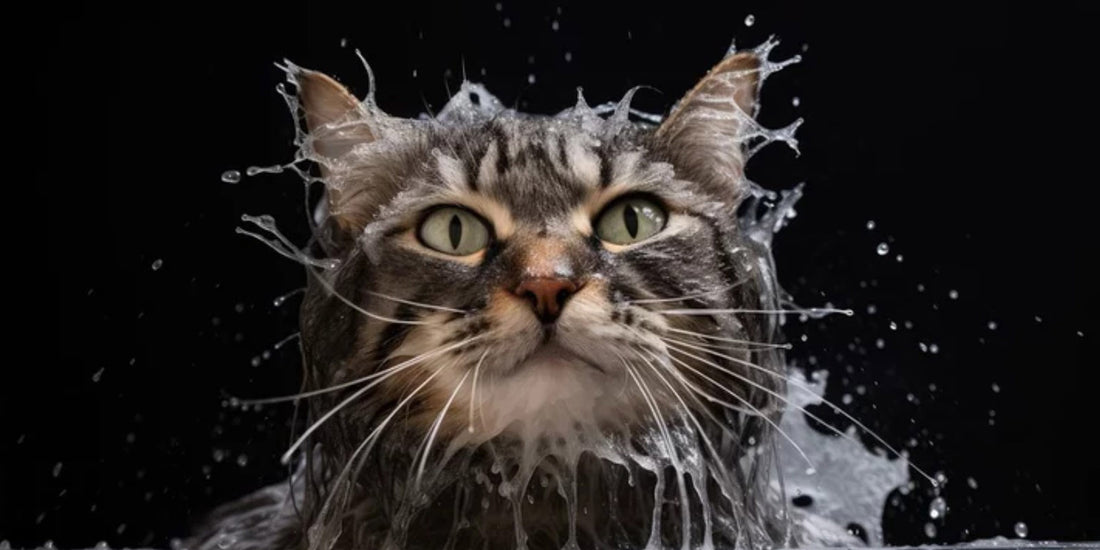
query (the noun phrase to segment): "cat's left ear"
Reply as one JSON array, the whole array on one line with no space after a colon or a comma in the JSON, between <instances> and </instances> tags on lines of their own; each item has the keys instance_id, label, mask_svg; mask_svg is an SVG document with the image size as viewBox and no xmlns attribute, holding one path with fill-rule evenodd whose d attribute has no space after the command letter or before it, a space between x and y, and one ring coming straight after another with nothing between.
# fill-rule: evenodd
<instances>
[{"instance_id":1,"label":"cat's left ear","mask_svg":"<svg viewBox=\"0 0 1100 550\"><path fill-rule=\"evenodd\" d=\"M656 132L655 136L665 148L677 171L682 173L719 194L734 200L741 197L744 185L743 170L745 162L743 144L752 127L760 83L760 60L754 53L748 52L731 55L722 60L689 92L682 98Z\"/></svg>"}]
</instances>

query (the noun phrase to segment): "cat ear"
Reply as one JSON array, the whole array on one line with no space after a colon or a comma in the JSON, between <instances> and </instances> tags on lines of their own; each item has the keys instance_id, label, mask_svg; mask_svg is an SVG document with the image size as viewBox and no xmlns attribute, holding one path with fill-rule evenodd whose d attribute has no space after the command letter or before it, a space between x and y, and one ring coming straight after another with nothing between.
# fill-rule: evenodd
<instances>
[{"instance_id":1,"label":"cat ear","mask_svg":"<svg viewBox=\"0 0 1100 550\"><path fill-rule=\"evenodd\" d=\"M316 71L295 67L291 75L298 88L299 104L303 112L313 152L324 158L320 159L323 171L332 168L324 160L328 159L337 160L348 153L355 145L372 141L374 136L364 116L362 104L343 86L327 75Z\"/></svg>"},{"instance_id":2,"label":"cat ear","mask_svg":"<svg viewBox=\"0 0 1100 550\"><path fill-rule=\"evenodd\" d=\"M746 52L732 55L722 60L689 92L681 99L658 129L655 135L665 148L677 171L725 196L740 197L744 186L743 170L745 159L742 145L751 131L760 81L760 60L754 53Z\"/></svg>"},{"instance_id":3,"label":"cat ear","mask_svg":"<svg viewBox=\"0 0 1100 550\"><path fill-rule=\"evenodd\" d=\"M371 127L371 121L363 104L341 84L323 73L302 68L288 63L290 79L298 89L298 103L308 132L302 148L308 157L319 165L325 182L325 199L319 204L315 217L320 225L326 219L330 219L345 233L353 233L361 224L361 220L355 219L356 211L352 203L355 196L364 194L362 185L350 185L349 180L363 179L351 177L352 173L361 162L352 162L349 155L356 146L374 141L376 136ZM330 239L337 240L341 235L330 235Z\"/></svg>"}]
</instances>

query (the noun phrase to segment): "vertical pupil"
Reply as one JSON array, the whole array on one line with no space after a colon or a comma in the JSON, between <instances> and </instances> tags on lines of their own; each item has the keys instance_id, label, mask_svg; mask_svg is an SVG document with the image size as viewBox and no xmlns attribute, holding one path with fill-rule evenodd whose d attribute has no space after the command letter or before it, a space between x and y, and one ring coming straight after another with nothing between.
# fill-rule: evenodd
<instances>
[{"instance_id":1,"label":"vertical pupil","mask_svg":"<svg viewBox=\"0 0 1100 550\"><path fill-rule=\"evenodd\" d=\"M462 223L457 215L453 215L449 223L449 238L453 249L457 249L461 241L462 231Z\"/></svg>"},{"instance_id":2,"label":"vertical pupil","mask_svg":"<svg viewBox=\"0 0 1100 550\"><path fill-rule=\"evenodd\" d=\"M629 204L624 207L623 215L624 223L628 232L632 238L636 238L638 233L638 216L634 206Z\"/></svg>"}]
</instances>

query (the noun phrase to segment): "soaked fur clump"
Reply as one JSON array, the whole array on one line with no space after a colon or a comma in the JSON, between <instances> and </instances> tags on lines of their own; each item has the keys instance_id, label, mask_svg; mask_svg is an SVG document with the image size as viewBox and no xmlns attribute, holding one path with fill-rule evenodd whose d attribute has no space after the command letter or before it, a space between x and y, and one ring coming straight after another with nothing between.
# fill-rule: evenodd
<instances>
[{"instance_id":1,"label":"soaked fur clump","mask_svg":"<svg viewBox=\"0 0 1100 550\"><path fill-rule=\"evenodd\" d=\"M657 124L631 121L630 94L614 108L592 109L583 101L556 116L533 116L506 109L482 87L468 82L439 115L415 120L391 117L374 105L373 92L362 103L324 74L287 64L289 102L301 121L298 158L289 166L326 188L309 256L278 235L270 219L251 219L273 237L256 235L307 266L309 281L301 311L301 340L305 366L302 401L308 408L309 424L284 458L300 464L289 483L264 490L216 511L191 548L418 549L760 548L789 543L792 533L781 500L768 489L774 469L773 435L786 380L777 290L770 252L770 225L753 217L762 191L744 179L743 168L750 151L777 139L793 144L793 128L766 130L753 121L758 91L766 76L790 62L769 62L770 42L754 51L729 54Z\"/></svg>"}]
</instances>

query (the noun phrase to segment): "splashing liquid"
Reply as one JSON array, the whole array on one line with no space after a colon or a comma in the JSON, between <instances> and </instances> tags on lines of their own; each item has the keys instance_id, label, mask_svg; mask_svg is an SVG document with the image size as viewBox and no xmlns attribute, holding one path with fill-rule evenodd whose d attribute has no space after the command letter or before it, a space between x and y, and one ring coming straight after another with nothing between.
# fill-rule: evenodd
<instances>
[{"instance_id":1,"label":"splashing liquid","mask_svg":"<svg viewBox=\"0 0 1100 550\"><path fill-rule=\"evenodd\" d=\"M742 494L746 483L734 480L732 470L715 460L712 446L731 442L710 442L698 420L689 414L653 412L648 423L626 423L618 430L592 424L590 410L561 415L556 427L538 426L532 433L509 439L490 439L473 427L432 449L432 438L404 455L409 474L400 501L392 503L394 520L379 546L399 549L424 543L423 538L448 541L447 548L477 541L470 517L507 517L517 550L546 545L546 537L562 537L553 546L569 550L591 546L582 533L603 533L622 547L652 549L670 548L772 547L777 538L783 544L858 543L849 526L860 525L872 544L882 543L880 520L887 492L908 483L908 462L866 451L850 431L837 438L822 436L810 428L802 414L805 407L822 399L826 376L818 372L812 379L793 375L787 383L787 409L778 427L785 436L776 442L751 440L740 471L762 476L774 472L764 494ZM378 140L357 146L356 154L372 154L372 150L395 146L418 125L460 125L496 117L518 116L480 85L466 81L437 116L413 120L388 117L374 104L374 80L371 74L371 89L361 108L375 117ZM795 214L794 206L802 194L802 186L777 194L749 181L749 213L741 222L747 235L764 249L757 267L774 286L775 269L770 252L774 236ZM630 108L631 91L621 102L590 107L579 93L576 105L555 116L564 123L577 124L592 136L613 135L629 124L657 125L662 117ZM312 257L280 232L273 217L244 215L238 232L257 239L282 256L305 265L310 276L327 287L327 273L339 265L337 260ZM307 164L335 162L314 153L312 137L300 126L298 98L280 84L278 90L295 116L297 152L292 162L281 166L247 168L247 176L291 171L303 179L308 213L309 191L316 184L339 186L309 174ZM739 111L748 128L746 160L763 147L779 141L798 152L796 133L802 119L777 129L764 128ZM771 39L754 50L761 61L759 81L799 60L798 55L778 62L767 59L778 42ZM564 514L568 519L567 533L544 533L536 520L544 514ZM418 527L423 517L440 514L451 516L449 533L424 532ZM322 523L333 509L327 501L318 523L309 531L310 548L333 533ZM648 527L615 513L627 507L650 509ZM663 388L646 388L635 379L636 387L647 401L669 398ZM811 317L847 311L822 308L788 310ZM221 178L228 183L240 182L241 173L228 170ZM738 520L766 514L768 522L738 524ZM768 532L764 525L778 519L785 533ZM325 213L318 209L306 220L314 228ZM292 77L299 69L288 62L284 68ZM369 316L375 315L345 300L346 304ZM273 300L279 306L297 291ZM588 480L604 480L596 485L582 486ZM597 516L595 510L609 510L609 516ZM776 285L771 295L784 296ZM365 243L377 237L364 233Z\"/></svg>"}]
</instances>

